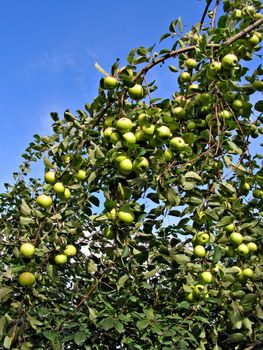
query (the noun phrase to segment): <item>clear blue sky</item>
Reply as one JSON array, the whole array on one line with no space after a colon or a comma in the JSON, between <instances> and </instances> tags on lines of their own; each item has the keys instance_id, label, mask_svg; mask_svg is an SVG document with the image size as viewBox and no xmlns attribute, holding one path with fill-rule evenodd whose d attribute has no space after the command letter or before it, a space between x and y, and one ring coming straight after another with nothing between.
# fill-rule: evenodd
<instances>
[{"instance_id":1,"label":"clear blue sky","mask_svg":"<svg viewBox=\"0 0 263 350\"><path fill-rule=\"evenodd\" d=\"M1 132L0 143L0 191L3 183L12 181L12 172L17 171L22 159L20 155L33 139L33 134L45 135L51 133L49 112L56 111L62 114L66 108L73 112L77 109L82 108L96 96L98 84L101 75L94 67L95 61L108 70L117 57L124 63L130 49L141 46L149 47L158 41L161 35L166 32L171 21L181 16L186 30L199 21L206 2L195 0L168 0L164 1L142 0L125 1L49 0L27 0L23 1L3 0L1 4L0 21L1 25L0 36L1 54L0 105ZM174 88L171 81L167 84L163 70L156 69L154 73L159 85L159 96L169 97Z\"/></svg>"}]
</instances>

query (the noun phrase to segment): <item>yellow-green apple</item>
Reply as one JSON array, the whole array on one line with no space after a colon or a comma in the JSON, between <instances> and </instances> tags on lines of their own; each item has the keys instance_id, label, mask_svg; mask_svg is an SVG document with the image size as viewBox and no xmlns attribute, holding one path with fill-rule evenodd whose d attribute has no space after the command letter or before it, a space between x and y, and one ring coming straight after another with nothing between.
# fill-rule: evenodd
<instances>
[{"instance_id":1,"label":"yellow-green apple","mask_svg":"<svg viewBox=\"0 0 263 350\"><path fill-rule=\"evenodd\" d=\"M18 280L19 278L19 282L21 286L25 286L29 287L33 285L35 282L35 276L30 272L24 272L20 274Z\"/></svg>"},{"instance_id":2,"label":"yellow-green apple","mask_svg":"<svg viewBox=\"0 0 263 350\"><path fill-rule=\"evenodd\" d=\"M232 53L230 53L226 55L222 58L221 64L222 63L223 68L228 69L230 69L234 67L238 64L238 59L236 55Z\"/></svg>"},{"instance_id":3,"label":"yellow-green apple","mask_svg":"<svg viewBox=\"0 0 263 350\"><path fill-rule=\"evenodd\" d=\"M121 117L123 118L118 119L115 125L118 131L122 133L125 133L132 130L133 126L133 124L132 120L126 117Z\"/></svg>"},{"instance_id":4,"label":"yellow-green apple","mask_svg":"<svg viewBox=\"0 0 263 350\"><path fill-rule=\"evenodd\" d=\"M128 90L128 94L130 98L137 100L139 100L143 98L144 96L144 91L143 87L139 84L135 84L134 86L129 88Z\"/></svg>"},{"instance_id":5,"label":"yellow-green apple","mask_svg":"<svg viewBox=\"0 0 263 350\"><path fill-rule=\"evenodd\" d=\"M219 61L213 61L210 65L210 70L214 73L219 72L221 70L222 66L221 62Z\"/></svg>"},{"instance_id":6,"label":"yellow-green apple","mask_svg":"<svg viewBox=\"0 0 263 350\"><path fill-rule=\"evenodd\" d=\"M186 116L186 112L184 108L180 106L178 106L173 108L172 107L172 112L178 119L182 119Z\"/></svg>"},{"instance_id":7,"label":"yellow-green apple","mask_svg":"<svg viewBox=\"0 0 263 350\"><path fill-rule=\"evenodd\" d=\"M242 255L240 256L245 256L249 254L249 249L247 245L243 243L242 242L239 246L238 244L237 250L238 254Z\"/></svg>"},{"instance_id":8,"label":"yellow-green apple","mask_svg":"<svg viewBox=\"0 0 263 350\"><path fill-rule=\"evenodd\" d=\"M205 291L205 286L200 284L196 284L193 289L193 293L196 298L199 298L204 295Z\"/></svg>"},{"instance_id":9,"label":"yellow-green apple","mask_svg":"<svg viewBox=\"0 0 263 350\"><path fill-rule=\"evenodd\" d=\"M116 78L112 76L108 76L103 78L102 87L105 89L110 90L116 88L116 87L118 83L118 82L117 78Z\"/></svg>"},{"instance_id":10,"label":"yellow-green apple","mask_svg":"<svg viewBox=\"0 0 263 350\"><path fill-rule=\"evenodd\" d=\"M115 131L113 131L110 135L110 141L112 144L116 144L119 140L120 141L121 138L119 133Z\"/></svg>"},{"instance_id":11,"label":"yellow-green apple","mask_svg":"<svg viewBox=\"0 0 263 350\"><path fill-rule=\"evenodd\" d=\"M242 273L244 277L252 279L254 278L254 271L250 268L246 268L242 270Z\"/></svg>"},{"instance_id":12,"label":"yellow-green apple","mask_svg":"<svg viewBox=\"0 0 263 350\"><path fill-rule=\"evenodd\" d=\"M37 196L36 200L37 204L43 208L47 209L48 208L52 205L53 202L51 197L47 195L43 194L41 194Z\"/></svg>"},{"instance_id":13,"label":"yellow-green apple","mask_svg":"<svg viewBox=\"0 0 263 350\"><path fill-rule=\"evenodd\" d=\"M124 223L130 224L134 222L135 217L134 214L131 209L126 207L121 207L118 213L118 220Z\"/></svg>"},{"instance_id":14,"label":"yellow-green apple","mask_svg":"<svg viewBox=\"0 0 263 350\"><path fill-rule=\"evenodd\" d=\"M235 227L234 224L235 223L231 223L229 224L224 227L226 231L226 232L231 233L233 232Z\"/></svg>"},{"instance_id":15,"label":"yellow-green apple","mask_svg":"<svg viewBox=\"0 0 263 350\"><path fill-rule=\"evenodd\" d=\"M180 151L184 149L186 145L184 140L182 139L184 138L178 137L173 137L170 141L169 145L171 149L176 151Z\"/></svg>"},{"instance_id":16,"label":"yellow-green apple","mask_svg":"<svg viewBox=\"0 0 263 350\"><path fill-rule=\"evenodd\" d=\"M134 133L129 131L130 132L127 132L122 135L125 140L128 144L136 144L136 137Z\"/></svg>"},{"instance_id":17,"label":"yellow-green apple","mask_svg":"<svg viewBox=\"0 0 263 350\"><path fill-rule=\"evenodd\" d=\"M229 119L231 117L231 113L227 110L223 110L219 113L219 117L222 119Z\"/></svg>"},{"instance_id":18,"label":"yellow-green apple","mask_svg":"<svg viewBox=\"0 0 263 350\"><path fill-rule=\"evenodd\" d=\"M54 258L55 263L59 265L63 265L63 264L67 263L67 256L64 254L57 254Z\"/></svg>"},{"instance_id":19,"label":"yellow-green apple","mask_svg":"<svg viewBox=\"0 0 263 350\"><path fill-rule=\"evenodd\" d=\"M147 158L143 157L140 157L136 158L133 162L133 168L136 172L143 173L149 168L149 160L148 162Z\"/></svg>"},{"instance_id":20,"label":"yellow-green apple","mask_svg":"<svg viewBox=\"0 0 263 350\"><path fill-rule=\"evenodd\" d=\"M127 175L132 172L133 168L133 165L131 159L127 158L123 160L118 164L118 167L121 174L126 175Z\"/></svg>"},{"instance_id":21,"label":"yellow-green apple","mask_svg":"<svg viewBox=\"0 0 263 350\"><path fill-rule=\"evenodd\" d=\"M194 248L194 252L195 256L200 257L200 258L205 256L206 254L206 249L201 245L196 245Z\"/></svg>"},{"instance_id":22,"label":"yellow-green apple","mask_svg":"<svg viewBox=\"0 0 263 350\"><path fill-rule=\"evenodd\" d=\"M20 248L20 252L24 257L28 258L32 258L35 253L35 248L33 244L29 243L23 243Z\"/></svg>"},{"instance_id":23,"label":"yellow-green apple","mask_svg":"<svg viewBox=\"0 0 263 350\"><path fill-rule=\"evenodd\" d=\"M85 170L80 169L76 174L76 176L77 180L81 181L85 180L85 179L87 175Z\"/></svg>"},{"instance_id":24,"label":"yellow-green apple","mask_svg":"<svg viewBox=\"0 0 263 350\"><path fill-rule=\"evenodd\" d=\"M212 273L209 271L205 271L201 273L201 277L202 281L206 284L208 284L212 283L212 279L213 279Z\"/></svg>"},{"instance_id":25,"label":"yellow-green apple","mask_svg":"<svg viewBox=\"0 0 263 350\"><path fill-rule=\"evenodd\" d=\"M198 243L199 244L203 245L207 243L207 241L208 243L210 239L210 235L208 233L204 232L200 232L194 237L194 241Z\"/></svg>"},{"instance_id":26,"label":"yellow-green apple","mask_svg":"<svg viewBox=\"0 0 263 350\"><path fill-rule=\"evenodd\" d=\"M56 182L53 187L54 191L58 194L63 194L65 190L65 189L64 185L60 182Z\"/></svg>"},{"instance_id":27,"label":"yellow-green apple","mask_svg":"<svg viewBox=\"0 0 263 350\"><path fill-rule=\"evenodd\" d=\"M47 172L46 172L44 176L47 183L52 184L54 184L56 181L56 173L53 171L49 171Z\"/></svg>"},{"instance_id":28,"label":"yellow-green apple","mask_svg":"<svg viewBox=\"0 0 263 350\"><path fill-rule=\"evenodd\" d=\"M150 123L151 122L147 122L142 125L142 130L146 137L147 136L152 136L154 133L155 129L155 125Z\"/></svg>"},{"instance_id":29,"label":"yellow-green apple","mask_svg":"<svg viewBox=\"0 0 263 350\"><path fill-rule=\"evenodd\" d=\"M182 72L179 77L179 80L182 82L189 82L191 80L191 76L190 73L185 71L186 72Z\"/></svg>"},{"instance_id":30,"label":"yellow-green apple","mask_svg":"<svg viewBox=\"0 0 263 350\"><path fill-rule=\"evenodd\" d=\"M188 58L185 62L185 66L188 68L193 69L195 68L197 64L196 60L192 58Z\"/></svg>"},{"instance_id":31,"label":"yellow-green apple","mask_svg":"<svg viewBox=\"0 0 263 350\"><path fill-rule=\"evenodd\" d=\"M241 234L238 232L232 232L229 237L229 238L231 242L232 243L237 246L241 244L243 240L243 238L242 234Z\"/></svg>"},{"instance_id":32,"label":"yellow-green apple","mask_svg":"<svg viewBox=\"0 0 263 350\"><path fill-rule=\"evenodd\" d=\"M76 247L73 245L66 245L66 247L64 251L63 250L64 255L68 256L66 257L71 257L76 255L77 251Z\"/></svg>"},{"instance_id":33,"label":"yellow-green apple","mask_svg":"<svg viewBox=\"0 0 263 350\"><path fill-rule=\"evenodd\" d=\"M105 227L103 231L104 236L109 239L114 239L115 237L115 233L113 229L109 226L107 227Z\"/></svg>"},{"instance_id":34,"label":"yellow-green apple","mask_svg":"<svg viewBox=\"0 0 263 350\"><path fill-rule=\"evenodd\" d=\"M249 252L253 252L252 253L256 251L257 251L257 244L253 242L249 242L248 244L247 242L247 247L249 248Z\"/></svg>"},{"instance_id":35,"label":"yellow-green apple","mask_svg":"<svg viewBox=\"0 0 263 350\"><path fill-rule=\"evenodd\" d=\"M171 135L171 133L170 128L164 125L160 126L158 126L155 130L157 137L161 139L168 139Z\"/></svg>"}]
</instances>

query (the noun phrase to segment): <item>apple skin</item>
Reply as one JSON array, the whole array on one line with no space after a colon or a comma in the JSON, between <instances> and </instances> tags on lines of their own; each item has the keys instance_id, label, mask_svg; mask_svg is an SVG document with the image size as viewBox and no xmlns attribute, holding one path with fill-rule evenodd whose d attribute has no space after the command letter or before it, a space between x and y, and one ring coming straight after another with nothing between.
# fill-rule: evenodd
<instances>
[{"instance_id":1,"label":"apple skin","mask_svg":"<svg viewBox=\"0 0 263 350\"><path fill-rule=\"evenodd\" d=\"M255 189L253 192L253 197L257 199L262 199L263 197L263 190L259 189Z\"/></svg>"},{"instance_id":2,"label":"apple skin","mask_svg":"<svg viewBox=\"0 0 263 350\"><path fill-rule=\"evenodd\" d=\"M226 55L222 58L221 64L222 63L223 68L228 69L230 69L234 67L238 64L238 59L236 55L232 53L230 53Z\"/></svg>"},{"instance_id":3,"label":"apple skin","mask_svg":"<svg viewBox=\"0 0 263 350\"><path fill-rule=\"evenodd\" d=\"M232 107L234 110L238 110L243 107L243 102L241 100L237 99L235 99L232 103Z\"/></svg>"},{"instance_id":4,"label":"apple skin","mask_svg":"<svg viewBox=\"0 0 263 350\"><path fill-rule=\"evenodd\" d=\"M73 245L66 245L66 247L64 251L63 250L64 255L68 256L66 257L71 257L76 255L77 254L77 250L75 246Z\"/></svg>"},{"instance_id":5,"label":"apple skin","mask_svg":"<svg viewBox=\"0 0 263 350\"><path fill-rule=\"evenodd\" d=\"M119 133L115 131L113 131L110 136L110 141L112 144L116 144L119 140L120 141L121 138Z\"/></svg>"},{"instance_id":6,"label":"apple skin","mask_svg":"<svg viewBox=\"0 0 263 350\"><path fill-rule=\"evenodd\" d=\"M164 160L167 161L171 161L174 157L174 155L171 149L168 148L167 150L166 148L163 154Z\"/></svg>"},{"instance_id":7,"label":"apple skin","mask_svg":"<svg viewBox=\"0 0 263 350\"><path fill-rule=\"evenodd\" d=\"M47 209L48 208L52 205L53 202L51 197L47 195L43 194L41 194L37 196L36 200L37 204L43 208Z\"/></svg>"},{"instance_id":8,"label":"apple skin","mask_svg":"<svg viewBox=\"0 0 263 350\"><path fill-rule=\"evenodd\" d=\"M29 243L23 243L20 248L20 252L24 257L28 258L32 258L35 253L35 248L33 244Z\"/></svg>"},{"instance_id":9,"label":"apple skin","mask_svg":"<svg viewBox=\"0 0 263 350\"><path fill-rule=\"evenodd\" d=\"M133 223L135 218L134 214L130 209L126 208L121 208L118 213L118 220L122 222L127 224L131 224Z\"/></svg>"},{"instance_id":10,"label":"apple skin","mask_svg":"<svg viewBox=\"0 0 263 350\"><path fill-rule=\"evenodd\" d=\"M194 302L196 300L195 297L194 293L193 292L189 293L186 297L186 300L190 302Z\"/></svg>"},{"instance_id":11,"label":"apple skin","mask_svg":"<svg viewBox=\"0 0 263 350\"><path fill-rule=\"evenodd\" d=\"M55 183L53 187L54 191L58 194L63 194L65 190L65 189L64 185L60 182L56 182L58 183Z\"/></svg>"},{"instance_id":12,"label":"apple skin","mask_svg":"<svg viewBox=\"0 0 263 350\"><path fill-rule=\"evenodd\" d=\"M246 268L242 270L242 273L244 277L252 279L254 278L254 271L250 268Z\"/></svg>"},{"instance_id":13,"label":"apple skin","mask_svg":"<svg viewBox=\"0 0 263 350\"><path fill-rule=\"evenodd\" d=\"M176 107L175 106L172 110L172 112L178 119L182 119L186 116L186 112L185 109L179 106Z\"/></svg>"},{"instance_id":14,"label":"apple skin","mask_svg":"<svg viewBox=\"0 0 263 350\"><path fill-rule=\"evenodd\" d=\"M190 86L189 84L188 91L189 93L197 91L199 89L199 85L197 84L191 84Z\"/></svg>"},{"instance_id":15,"label":"apple skin","mask_svg":"<svg viewBox=\"0 0 263 350\"><path fill-rule=\"evenodd\" d=\"M164 139L168 139L171 135L171 131L170 131L169 127L168 127L164 125L157 127L155 131L158 138Z\"/></svg>"},{"instance_id":16,"label":"apple skin","mask_svg":"<svg viewBox=\"0 0 263 350\"><path fill-rule=\"evenodd\" d=\"M79 169L76 175L76 179L80 181L86 180L85 179L87 175L85 170L80 169L80 171Z\"/></svg>"},{"instance_id":17,"label":"apple skin","mask_svg":"<svg viewBox=\"0 0 263 350\"><path fill-rule=\"evenodd\" d=\"M253 252L252 253L256 251L257 251L258 248L256 243L252 242L248 242L250 243L247 243L247 247L249 248L249 252Z\"/></svg>"},{"instance_id":18,"label":"apple skin","mask_svg":"<svg viewBox=\"0 0 263 350\"><path fill-rule=\"evenodd\" d=\"M44 176L47 183L51 184L53 185L56 181L56 173L52 171L47 171L49 172L46 172Z\"/></svg>"},{"instance_id":19,"label":"apple skin","mask_svg":"<svg viewBox=\"0 0 263 350\"><path fill-rule=\"evenodd\" d=\"M194 248L194 252L195 256L199 257L200 258L205 257L206 253L206 249L201 245L196 245Z\"/></svg>"},{"instance_id":20,"label":"apple skin","mask_svg":"<svg viewBox=\"0 0 263 350\"><path fill-rule=\"evenodd\" d=\"M170 141L169 145L171 149L176 151L180 151L184 149L186 145L184 140L182 139L184 138L178 137L173 137Z\"/></svg>"},{"instance_id":21,"label":"apple skin","mask_svg":"<svg viewBox=\"0 0 263 350\"><path fill-rule=\"evenodd\" d=\"M247 40L248 42L251 46L255 46L259 43L260 39L259 38L256 34L252 34Z\"/></svg>"},{"instance_id":22,"label":"apple skin","mask_svg":"<svg viewBox=\"0 0 263 350\"><path fill-rule=\"evenodd\" d=\"M143 124L142 126L142 130L146 137L147 136L152 136L154 134L155 130L155 125L147 122L148 123Z\"/></svg>"},{"instance_id":23,"label":"apple skin","mask_svg":"<svg viewBox=\"0 0 263 350\"><path fill-rule=\"evenodd\" d=\"M137 142L135 134L129 131L130 132L127 132L122 135L125 140L128 144L136 144L136 140Z\"/></svg>"},{"instance_id":24,"label":"apple skin","mask_svg":"<svg viewBox=\"0 0 263 350\"><path fill-rule=\"evenodd\" d=\"M128 93L129 97L135 100L139 100L143 98L144 96L144 91L143 87L139 84L135 84L134 86L129 88L128 91Z\"/></svg>"},{"instance_id":25,"label":"apple skin","mask_svg":"<svg viewBox=\"0 0 263 350\"><path fill-rule=\"evenodd\" d=\"M255 80L252 84L253 88L258 91L263 91L263 81L259 80Z\"/></svg>"},{"instance_id":26,"label":"apple skin","mask_svg":"<svg viewBox=\"0 0 263 350\"><path fill-rule=\"evenodd\" d=\"M67 263L67 256L64 254L57 254L54 258L55 263L59 265L62 265Z\"/></svg>"},{"instance_id":27,"label":"apple skin","mask_svg":"<svg viewBox=\"0 0 263 350\"><path fill-rule=\"evenodd\" d=\"M201 273L201 277L202 281L206 284L208 284L212 283L213 276L212 276L211 272L207 271L205 271Z\"/></svg>"},{"instance_id":28,"label":"apple skin","mask_svg":"<svg viewBox=\"0 0 263 350\"><path fill-rule=\"evenodd\" d=\"M113 159L114 163L118 166L120 162L128 158L127 154L123 152L117 152L113 154L115 155L114 156Z\"/></svg>"},{"instance_id":29,"label":"apple skin","mask_svg":"<svg viewBox=\"0 0 263 350\"><path fill-rule=\"evenodd\" d=\"M243 241L243 236L238 232L232 232L229 237L229 238L231 242L232 243L237 246L239 246Z\"/></svg>"},{"instance_id":30,"label":"apple skin","mask_svg":"<svg viewBox=\"0 0 263 350\"><path fill-rule=\"evenodd\" d=\"M104 236L109 239L114 239L115 237L114 229L113 231L112 229L109 225L108 227L105 227L103 231Z\"/></svg>"},{"instance_id":31,"label":"apple skin","mask_svg":"<svg viewBox=\"0 0 263 350\"><path fill-rule=\"evenodd\" d=\"M118 164L120 165L118 165L120 173L124 175L127 175L132 172L133 168L133 166L132 161L128 158L127 158L123 160Z\"/></svg>"},{"instance_id":32,"label":"apple skin","mask_svg":"<svg viewBox=\"0 0 263 350\"><path fill-rule=\"evenodd\" d=\"M35 282L35 276L30 272L24 272L19 275L19 282L21 286L31 287Z\"/></svg>"},{"instance_id":33,"label":"apple skin","mask_svg":"<svg viewBox=\"0 0 263 350\"><path fill-rule=\"evenodd\" d=\"M60 195L60 198L67 201L68 200L70 199L71 195L71 193L69 189L67 188L66 187L64 193Z\"/></svg>"},{"instance_id":34,"label":"apple skin","mask_svg":"<svg viewBox=\"0 0 263 350\"><path fill-rule=\"evenodd\" d=\"M149 160L148 162L147 158L143 157L138 157L140 158L136 158L133 162L133 168L136 172L141 173L145 173L146 171L149 167Z\"/></svg>"},{"instance_id":35,"label":"apple skin","mask_svg":"<svg viewBox=\"0 0 263 350\"><path fill-rule=\"evenodd\" d=\"M224 110L219 113L219 117L222 119L229 119L231 117L231 113L227 110Z\"/></svg>"},{"instance_id":36,"label":"apple skin","mask_svg":"<svg viewBox=\"0 0 263 350\"><path fill-rule=\"evenodd\" d=\"M225 228L226 232L231 233L233 232L235 227L233 223L231 223L227 225L223 228Z\"/></svg>"},{"instance_id":37,"label":"apple skin","mask_svg":"<svg viewBox=\"0 0 263 350\"><path fill-rule=\"evenodd\" d=\"M189 72L182 72L179 77L179 80L182 82L189 82L191 80L191 76Z\"/></svg>"},{"instance_id":38,"label":"apple skin","mask_svg":"<svg viewBox=\"0 0 263 350\"><path fill-rule=\"evenodd\" d=\"M210 238L209 234L204 232L201 232L197 234L194 239L198 244L203 245L208 242L209 242Z\"/></svg>"},{"instance_id":39,"label":"apple skin","mask_svg":"<svg viewBox=\"0 0 263 350\"><path fill-rule=\"evenodd\" d=\"M237 9L236 9L232 12L231 17L236 20L237 20L241 19L242 15L242 14L241 10Z\"/></svg>"},{"instance_id":40,"label":"apple skin","mask_svg":"<svg viewBox=\"0 0 263 350\"><path fill-rule=\"evenodd\" d=\"M124 117L123 117L116 121L116 123L115 126L119 132L124 133L125 133L132 130L133 126L133 123L131 119Z\"/></svg>"},{"instance_id":41,"label":"apple skin","mask_svg":"<svg viewBox=\"0 0 263 350\"><path fill-rule=\"evenodd\" d=\"M193 293L195 297L199 298L204 294L205 290L205 289L204 285L198 284L196 284L193 289Z\"/></svg>"},{"instance_id":42,"label":"apple skin","mask_svg":"<svg viewBox=\"0 0 263 350\"><path fill-rule=\"evenodd\" d=\"M111 90L115 88L116 88L116 87L118 83L118 82L117 78L116 78L112 76L108 76L103 78L102 87L107 90Z\"/></svg>"},{"instance_id":43,"label":"apple skin","mask_svg":"<svg viewBox=\"0 0 263 350\"><path fill-rule=\"evenodd\" d=\"M185 66L188 68L193 69L195 68L197 64L196 60L192 58L188 58L185 62Z\"/></svg>"},{"instance_id":44,"label":"apple skin","mask_svg":"<svg viewBox=\"0 0 263 350\"><path fill-rule=\"evenodd\" d=\"M243 243L240 243L242 244L238 245L237 250L238 254L240 254L242 256L247 256L249 253L249 249L247 245Z\"/></svg>"}]
</instances>

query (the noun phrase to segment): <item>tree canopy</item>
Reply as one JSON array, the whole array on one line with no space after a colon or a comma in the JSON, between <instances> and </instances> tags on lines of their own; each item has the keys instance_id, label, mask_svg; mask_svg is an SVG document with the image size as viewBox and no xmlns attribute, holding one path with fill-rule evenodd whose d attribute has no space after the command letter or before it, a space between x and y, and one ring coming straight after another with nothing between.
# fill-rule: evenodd
<instances>
[{"instance_id":1,"label":"tree canopy","mask_svg":"<svg viewBox=\"0 0 263 350\"><path fill-rule=\"evenodd\" d=\"M186 32L181 17L169 24L169 31L161 36L159 46L141 47L131 50L125 63L115 60L109 74L97 63L96 67L102 75L96 98L74 113L67 109L62 117L51 111L53 134L46 136L34 135L34 139L22 155L24 160L18 172L14 173L14 184L5 184L6 191L0 195L0 311L0 349L128 349L214 349L260 349L263 345L263 309L262 231L263 175L261 166L262 156L258 152L257 142L262 130L263 103L259 95L263 90L262 67L253 64L260 55L263 19L261 0L205 1L203 17ZM177 79L178 87L171 96L158 97L158 81L149 81L147 73L155 69L170 70L171 81ZM30 177L30 169L33 162L44 162L44 172L40 179Z\"/></svg>"}]
</instances>

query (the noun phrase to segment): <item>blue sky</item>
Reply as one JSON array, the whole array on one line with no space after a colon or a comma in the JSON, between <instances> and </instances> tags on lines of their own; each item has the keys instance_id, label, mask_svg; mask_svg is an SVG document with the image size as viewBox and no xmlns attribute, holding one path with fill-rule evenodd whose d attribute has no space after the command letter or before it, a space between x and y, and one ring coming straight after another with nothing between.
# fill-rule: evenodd
<instances>
[{"instance_id":1,"label":"blue sky","mask_svg":"<svg viewBox=\"0 0 263 350\"><path fill-rule=\"evenodd\" d=\"M118 1L56 0L28 0L24 1L4 0L1 4L0 20L1 24L0 36L1 50L0 109L1 128L0 147L0 191L4 182L12 182L12 172L17 171L22 159L20 155L33 139L33 134L45 135L51 133L49 112L56 111L62 114L66 108L73 112L77 109L83 108L86 102L91 102L97 93L98 83L101 75L94 67L95 61L108 71L117 57L124 63L130 49L141 46L149 47L158 42L161 35L166 32L171 21L181 16L186 30L190 30L191 25L199 21L205 4L205 0L167 0L162 2L149 0ZM176 86L176 78L168 84L164 71L157 68L153 74L159 85L159 96L169 97Z\"/></svg>"}]
</instances>

